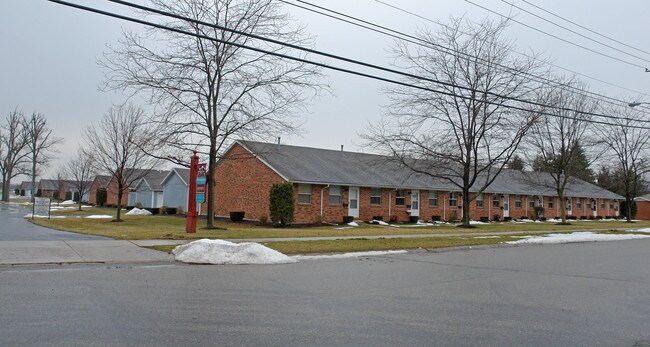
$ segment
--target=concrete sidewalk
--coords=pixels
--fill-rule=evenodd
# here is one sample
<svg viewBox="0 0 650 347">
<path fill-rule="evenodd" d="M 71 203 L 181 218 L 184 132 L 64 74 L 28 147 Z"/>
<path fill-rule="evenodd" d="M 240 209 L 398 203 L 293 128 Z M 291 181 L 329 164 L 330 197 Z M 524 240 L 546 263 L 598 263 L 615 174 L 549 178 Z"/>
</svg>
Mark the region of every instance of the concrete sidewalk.
<svg viewBox="0 0 650 347">
<path fill-rule="evenodd" d="M 6 241 L 0 242 L 0 265 L 41 264 L 84 263 L 136 263 L 159 262 L 174 262 L 173 255 L 162 252 L 141 247 L 131 241 L 117 240 L 86 240 L 82 241 Z"/>
</svg>

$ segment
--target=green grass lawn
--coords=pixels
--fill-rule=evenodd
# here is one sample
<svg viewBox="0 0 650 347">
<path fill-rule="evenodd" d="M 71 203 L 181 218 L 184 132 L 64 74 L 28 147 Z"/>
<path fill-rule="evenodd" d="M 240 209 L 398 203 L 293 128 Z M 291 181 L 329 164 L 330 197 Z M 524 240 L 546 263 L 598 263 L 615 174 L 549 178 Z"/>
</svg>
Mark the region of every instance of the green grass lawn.
<svg viewBox="0 0 650 347">
<path fill-rule="evenodd" d="M 48 219 L 37 219 L 33 221 L 35 224 L 59 230 L 131 240 L 156 239 L 186 239 L 209 238 L 266 238 L 299 237 L 354 236 L 362 237 L 374 235 L 482 233 L 560 231 L 593 230 L 607 230 L 623 228 L 635 228 L 650 227 L 650 220 L 631 224 L 617 221 L 605 221 L 575 222 L 571 225 L 557 225 L 553 223 L 494 223 L 470 229 L 458 228 L 453 225 L 443 225 L 420 227 L 404 225 L 396 227 L 363 224 L 357 227 L 339 226 L 329 226 L 275 228 L 247 223 L 236 223 L 219 220 L 216 225 L 226 230 L 204 230 L 205 220 L 199 219 L 197 232 L 193 234 L 185 233 L 185 219 L 178 216 L 129 216 L 123 215 L 124 222 L 119 223 L 111 222 L 111 219 L 88 219 L 82 218 Z M 92 208 L 79 212 L 75 211 L 57 212 L 52 215 L 83 216 L 94 214 L 103 214 L 115 216 L 115 209 Z"/>
</svg>

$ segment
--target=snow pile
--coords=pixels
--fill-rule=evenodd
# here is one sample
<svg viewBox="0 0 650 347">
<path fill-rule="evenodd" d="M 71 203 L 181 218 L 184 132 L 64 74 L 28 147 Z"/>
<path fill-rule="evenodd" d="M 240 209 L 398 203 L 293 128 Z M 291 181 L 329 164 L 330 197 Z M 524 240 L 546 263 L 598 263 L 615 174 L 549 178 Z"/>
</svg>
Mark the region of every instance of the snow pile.
<svg viewBox="0 0 650 347">
<path fill-rule="evenodd" d="M 375 224 L 379 225 L 388 226 L 389 224 L 383 221 L 379 220 L 372 220 L 368 223 L 371 224 Z"/>
<path fill-rule="evenodd" d="M 641 229 L 634 229 L 628 230 L 626 231 L 635 232 L 650 233 L 650 228 L 643 228 Z"/>
<path fill-rule="evenodd" d="M 61 202 L 58 204 L 63 205 L 72 205 L 76 204 L 76 202 L 72 200 L 68 200 Z"/>
<path fill-rule="evenodd" d="M 26 215 L 23 217 L 29 219 L 34 218 L 47 218 L 49 217 L 45 215 L 32 215 L 31 213 Z M 64 216 L 54 216 L 52 215 L 48 218 L 52 219 L 58 219 L 67 218 Z"/>
<path fill-rule="evenodd" d="M 151 215 L 152 213 L 144 209 L 134 208 L 133 209 L 126 213 L 126 215 Z"/>
<path fill-rule="evenodd" d="M 372 256 L 384 255 L 395 254 L 402 254 L 409 253 L 405 250 L 390 250 L 388 251 L 377 251 L 357 252 L 345 253 L 341 254 L 319 255 L 300 255 L 292 256 L 291 258 L 298 260 L 328 259 L 349 258 L 355 257 Z"/>
<path fill-rule="evenodd" d="M 471 225 L 487 225 L 491 223 L 485 222 L 470 220 L 469 223 Z"/>
<path fill-rule="evenodd" d="M 511 244 L 549 244 L 570 243 L 579 242 L 602 241 L 612 241 L 636 239 L 650 238 L 650 235 L 628 234 L 598 234 L 591 232 L 575 232 L 568 234 L 550 234 L 539 236 L 531 236 L 515 241 L 509 241 L 504 243 Z"/>
<path fill-rule="evenodd" d="M 493 235 L 495 236 L 477 236 L 473 238 L 475 239 L 484 239 L 495 238 L 499 238 L 502 236 Z"/>
<path fill-rule="evenodd" d="M 348 224 L 346 225 L 353 226 L 359 226 L 359 224 L 353 221 L 353 222 L 346 223 Z"/>
<path fill-rule="evenodd" d="M 85 218 L 92 219 L 106 219 L 113 218 L 112 216 L 108 215 L 90 215 L 85 217 Z"/>
<path fill-rule="evenodd" d="M 175 256 L 176 260 L 188 263 L 209 264 L 271 264 L 294 263 L 297 261 L 290 257 L 257 243 L 247 242 L 238 244 L 222 240 L 201 239 L 187 244 L 176 247 L 172 252 Z"/>
</svg>

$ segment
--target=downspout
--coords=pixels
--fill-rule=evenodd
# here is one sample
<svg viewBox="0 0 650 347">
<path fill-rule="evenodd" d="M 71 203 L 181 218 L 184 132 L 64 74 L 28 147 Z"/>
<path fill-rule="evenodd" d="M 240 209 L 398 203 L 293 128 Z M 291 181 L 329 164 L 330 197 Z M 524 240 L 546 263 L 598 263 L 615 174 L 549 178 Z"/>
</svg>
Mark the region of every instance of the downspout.
<svg viewBox="0 0 650 347">
<path fill-rule="evenodd" d="M 323 190 L 330 187 L 329 183 L 327 186 L 321 187 L 320 192 L 320 214 L 321 222 L 324 218 L 323 213 Z"/>
</svg>

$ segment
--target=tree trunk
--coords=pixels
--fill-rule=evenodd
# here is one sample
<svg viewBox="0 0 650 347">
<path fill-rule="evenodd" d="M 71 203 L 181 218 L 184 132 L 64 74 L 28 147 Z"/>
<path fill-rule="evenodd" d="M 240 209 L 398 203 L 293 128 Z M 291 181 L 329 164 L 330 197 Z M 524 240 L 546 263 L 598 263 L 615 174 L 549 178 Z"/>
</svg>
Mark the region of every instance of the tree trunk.
<svg viewBox="0 0 650 347">
<path fill-rule="evenodd" d="M 118 184 L 117 200 L 117 204 L 116 219 L 113 221 L 117 222 L 121 222 L 121 205 L 123 194 L 123 184 L 119 183 Z"/>
<path fill-rule="evenodd" d="M 631 223 L 632 223 L 632 215 L 631 217 L 632 209 L 632 204 L 633 200 L 626 197 L 626 210 L 627 208 L 626 222 Z"/>
<path fill-rule="evenodd" d="M 469 227 L 470 225 L 469 220 L 470 222 L 470 208 L 469 189 L 463 189 L 462 194 L 463 194 L 462 199 L 462 210 L 463 214 L 462 223 L 463 227 Z"/>
<path fill-rule="evenodd" d="M 210 148 L 208 169 L 208 173 L 206 178 L 208 187 L 207 192 L 208 196 L 207 199 L 208 207 L 207 205 L 206 228 L 209 229 L 214 229 L 214 219 L 215 213 L 214 209 L 215 201 L 215 177 L 214 179 L 216 164 L 216 159 L 217 153 L 215 144 L 211 144 Z"/>
</svg>

